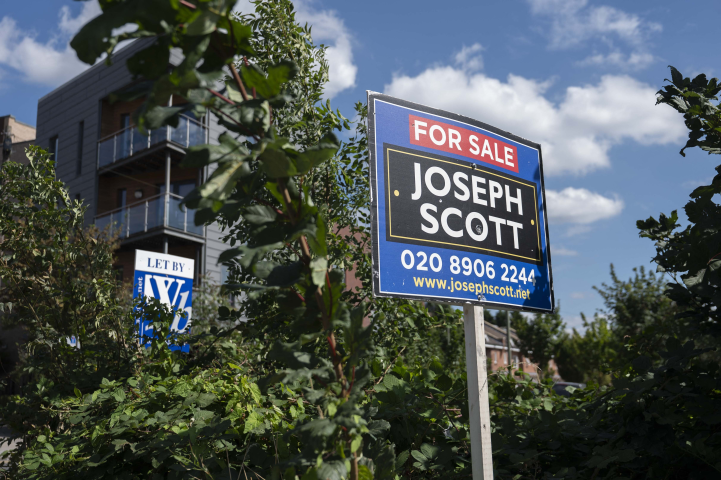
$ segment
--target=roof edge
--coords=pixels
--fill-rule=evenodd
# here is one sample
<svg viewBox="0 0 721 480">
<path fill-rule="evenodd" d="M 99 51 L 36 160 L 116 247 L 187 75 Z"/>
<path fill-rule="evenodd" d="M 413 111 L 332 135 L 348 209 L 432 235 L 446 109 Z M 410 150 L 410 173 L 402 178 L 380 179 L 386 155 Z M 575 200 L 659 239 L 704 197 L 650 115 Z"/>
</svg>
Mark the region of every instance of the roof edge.
<svg viewBox="0 0 721 480">
<path fill-rule="evenodd" d="M 38 105 L 46 99 L 54 95 L 77 80 L 85 76 L 90 74 L 97 69 L 104 66 L 107 67 L 105 57 L 77 75 L 73 77 L 38 99 Z M 146 39 L 140 39 L 136 40 L 134 39 L 114 52 L 113 57 L 120 55 L 125 55 L 132 52 L 131 47 L 144 47 L 147 42 Z M 123 60 L 122 56 L 119 60 Z"/>
</svg>

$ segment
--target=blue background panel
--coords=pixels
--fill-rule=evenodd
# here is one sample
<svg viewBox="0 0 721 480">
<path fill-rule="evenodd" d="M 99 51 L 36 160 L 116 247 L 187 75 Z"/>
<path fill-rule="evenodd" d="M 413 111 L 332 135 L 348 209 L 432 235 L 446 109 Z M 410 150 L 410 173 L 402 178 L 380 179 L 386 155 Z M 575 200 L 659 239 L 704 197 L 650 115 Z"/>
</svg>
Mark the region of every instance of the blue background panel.
<svg viewBox="0 0 721 480">
<path fill-rule="evenodd" d="M 539 145 L 471 119 L 375 93 L 369 93 L 369 145 L 371 156 L 372 212 L 374 279 L 374 291 L 375 295 L 460 304 L 471 302 L 495 308 L 542 312 L 553 311 L 554 301 L 543 178 L 541 149 Z M 384 173 L 387 167 L 383 147 L 387 144 L 408 148 L 420 152 L 443 156 L 493 169 L 506 176 L 514 177 L 536 185 L 538 217 L 540 232 L 541 262 L 519 261 L 510 257 L 443 248 L 430 243 L 387 240 L 387 194 Z M 409 115 L 414 115 L 475 132 L 515 146 L 517 150 L 518 173 L 461 155 L 412 144 L 409 129 Z"/>
</svg>

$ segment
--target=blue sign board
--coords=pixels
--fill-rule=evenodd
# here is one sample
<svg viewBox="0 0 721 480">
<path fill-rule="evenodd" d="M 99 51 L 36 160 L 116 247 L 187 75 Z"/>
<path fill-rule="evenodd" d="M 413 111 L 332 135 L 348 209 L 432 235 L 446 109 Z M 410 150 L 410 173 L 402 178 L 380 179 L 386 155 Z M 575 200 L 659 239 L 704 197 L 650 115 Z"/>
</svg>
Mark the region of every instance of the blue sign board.
<svg viewBox="0 0 721 480">
<path fill-rule="evenodd" d="M 470 118 L 368 91 L 368 134 L 371 165 L 373 265 L 374 295 L 384 297 L 395 297 L 426 301 L 479 304 L 494 308 L 541 312 L 553 312 L 554 300 L 541 153 L 540 145 Z"/>
<path fill-rule="evenodd" d="M 140 250 L 136 250 L 133 299 L 150 297 L 159 299 L 161 303 L 171 306 L 178 312 L 173 321 L 172 330 L 181 333 L 188 332 L 190 327 L 192 314 L 192 301 L 194 269 L 194 260 L 182 257 L 159 253 Z M 153 335 L 153 329 L 152 322 L 137 320 L 140 341 Z M 171 346 L 172 350 L 190 351 L 187 344 L 181 347 L 177 346 Z M 185 317 L 181 316 L 179 312 L 185 312 Z"/>
</svg>

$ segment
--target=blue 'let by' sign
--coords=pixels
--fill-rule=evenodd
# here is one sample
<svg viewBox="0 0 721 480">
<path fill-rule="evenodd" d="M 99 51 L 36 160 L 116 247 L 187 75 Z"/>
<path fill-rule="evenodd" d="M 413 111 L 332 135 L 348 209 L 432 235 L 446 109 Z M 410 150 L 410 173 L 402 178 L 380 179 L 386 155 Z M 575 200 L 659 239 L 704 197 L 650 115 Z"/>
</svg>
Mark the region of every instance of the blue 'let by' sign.
<svg viewBox="0 0 721 480">
<path fill-rule="evenodd" d="M 147 251 L 136 250 L 134 282 L 134 298 L 157 298 L 162 303 L 172 307 L 178 313 L 174 318 L 171 329 L 175 332 L 182 333 L 188 332 L 191 324 L 194 268 L 194 260 L 182 257 Z M 146 342 L 153 334 L 153 327 L 151 321 L 137 321 L 140 342 Z M 171 345 L 171 349 L 186 352 L 190 351 L 188 344 L 181 346 Z"/>
</svg>

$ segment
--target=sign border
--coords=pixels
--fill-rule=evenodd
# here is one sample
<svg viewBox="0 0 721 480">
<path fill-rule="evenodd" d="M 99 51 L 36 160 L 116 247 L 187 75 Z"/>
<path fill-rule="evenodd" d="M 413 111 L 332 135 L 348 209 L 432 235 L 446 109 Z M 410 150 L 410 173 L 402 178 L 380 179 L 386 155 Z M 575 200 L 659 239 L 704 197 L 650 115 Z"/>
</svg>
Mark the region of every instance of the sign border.
<svg viewBox="0 0 721 480">
<path fill-rule="evenodd" d="M 499 177 L 511 182 L 515 182 L 533 188 L 535 206 L 534 210 L 538 243 L 539 258 L 533 259 L 514 254 L 496 251 L 489 248 L 481 247 L 473 247 L 438 241 L 399 236 L 392 233 L 392 225 L 388 223 L 388 236 L 413 241 L 418 245 L 422 245 L 428 243 L 436 243 L 446 245 L 458 246 L 462 248 L 469 248 L 496 253 L 500 258 L 509 257 L 516 257 L 531 263 L 537 263 L 542 262 L 540 243 L 540 224 L 538 220 L 538 211 L 537 206 L 538 200 L 536 184 L 520 180 L 509 178 L 504 174 L 492 172 L 484 172 Z M 386 153 L 386 158 L 390 159 L 389 152 L 396 152 L 440 162 L 448 163 L 459 167 L 472 169 L 472 167 L 428 156 L 406 152 L 396 149 L 402 147 L 392 146 L 385 144 L 383 149 Z M 388 221 L 392 221 L 391 211 L 390 162 L 387 162 L 386 180 L 388 191 L 388 199 L 386 207 Z"/>
<path fill-rule="evenodd" d="M 552 270 L 551 251 L 541 145 L 469 117 L 449 112 L 404 100 L 367 89 L 367 122 L 371 203 L 370 213 L 371 219 L 372 267 L 373 295 L 378 297 L 407 299 L 421 301 L 445 303 L 457 305 L 468 304 L 477 305 L 496 310 L 501 309 L 537 313 L 555 313 L 555 296 Z M 520 144 L 527 146 L 538 151 L 539 163 L 540 185 L 545 232 L 551 305 L 550 309 L 477 300 L 437 297 L 431 297 L 424 295 L 386 293 L 380 291 L 379 245 L 381 232 L 378 227 L 379 211 L 379 204 L 378 197 L 384 193 L 377 191 L 378 169 L 378 159 L 376 154 L 375 101 L 380 101 L 390 104 L 466 124 L 472 127 L 478 128 Z"/>
</svg>

